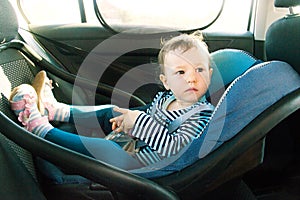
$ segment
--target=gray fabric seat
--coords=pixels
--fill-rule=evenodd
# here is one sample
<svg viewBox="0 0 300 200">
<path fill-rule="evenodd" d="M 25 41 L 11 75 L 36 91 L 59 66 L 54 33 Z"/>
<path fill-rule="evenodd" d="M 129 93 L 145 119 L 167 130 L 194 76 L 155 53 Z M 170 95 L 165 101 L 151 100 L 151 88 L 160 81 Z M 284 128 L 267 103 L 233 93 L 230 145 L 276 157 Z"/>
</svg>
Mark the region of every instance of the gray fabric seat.
<svg viewBox="0 0 300 200">
<path fill-rule="evenodd" d="M 300 57 L 299 59 L 300 51 L 300 13 L 294 13 L 294 11 L 272 23 L 268 30 L 266 34 L 266 39 L 265 44 L 267 60 L 278 60 L 283 61 L 288 63 L 296 69 L 299 74 L 300 70 Z M 293 10 L 293 7 L 300 5 L 300 0 L 275 0 L 274 3 L 275 7 L 279 7 Z"/>
<path fill-rule="evenodd" d="M 45 199 L 45 198 L 39 187 L 36 171 L 33 161 L 32 154 L 9 139 L 0 132 L 0 161 L 1 165 L 0 182 L 1 186 L 0 193 L 1 198 L 6 199 Z M 11 112 L 8 100 L 11 89 L 16 86 L 22 83 L 30 83 L 33 78 L 33 74 L 30 65 L 21 54 L 20 52 L 10 49 L 5 50 L 4 43 L 17 37 L 17 30 L 18 28 L 17 19 L 11 7 L 7 1 L 1 2 L 0 11 L 0 18 L 6 20 L 1 20 L 0 37 L 1 44 L 0 45 L 0 79 L 1 85 L 0 89 L 1 93 L 0 102 L 0 110 L 12 119 L 15 119 L 15 115 Z M 11 13 L 8 16 L 7 13 Z"/>
</svg>

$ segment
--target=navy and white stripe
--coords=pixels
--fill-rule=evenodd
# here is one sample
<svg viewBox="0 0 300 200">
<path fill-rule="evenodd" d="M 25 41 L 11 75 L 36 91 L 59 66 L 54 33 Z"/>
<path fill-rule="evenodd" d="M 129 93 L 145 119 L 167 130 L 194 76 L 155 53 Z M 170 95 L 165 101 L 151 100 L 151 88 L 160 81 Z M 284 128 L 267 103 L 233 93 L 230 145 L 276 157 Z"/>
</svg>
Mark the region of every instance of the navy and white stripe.
<svg viewBox="0 0 300 200">
<path fill-rule="evenodd" d="M 166 110 L 166 108 L 170 102 L 170 98 L 174 100 L 174 95 L 170 92 L 165 92 L 161 97 L 160 93 L 156 96 L 151 106 L 146 112 L 139 115 L 134 126 L 131 134 L 136 137 L 145 142 L 148 146 L 142 148 L 139 152 L 134 155 L 139 161 L 145 165 L 151 164 L 161 160 L 164 158 L 172 156 L 176 154 L 194 139 L 200 136 L 203 130 L 207 125 L 212 115 L 212 110 L 203 110 L 194 114 L 180 125 L 178 129 L 170 133 L 168 131 L 168 124 L 183 114 L 196 107 L 211 104 L 207 101 L 199 102 L 187 108 L 179 110 L 171 111 Z M 152 108 L 156 105 L 155 109 Z"/>
</svg>

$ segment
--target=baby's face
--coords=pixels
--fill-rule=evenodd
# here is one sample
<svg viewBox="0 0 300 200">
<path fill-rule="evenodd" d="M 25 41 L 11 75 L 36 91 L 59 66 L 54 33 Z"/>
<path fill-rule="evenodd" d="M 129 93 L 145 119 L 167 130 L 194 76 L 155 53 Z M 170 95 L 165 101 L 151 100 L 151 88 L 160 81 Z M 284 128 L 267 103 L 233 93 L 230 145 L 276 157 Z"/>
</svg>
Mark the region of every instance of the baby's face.
<svg viewBox="0 0 300 200">
<path fill-rule="evenodd" d="M 177 100 L 180 101 L 186 105 L 191 105 L 197 102 L 206 92 L 210 83 L 212 73 L 212 69 L 210 67 L 210 61 L 208 53 L 200 47 L 194 47 L 184 52 L 177 50 L 168 52 L 165 56 L 164 65 L 164 74 L 161 75 L 160 78 L 164 85 L 166 89 L 170 89 L 173 93 Z"/>
</svg>

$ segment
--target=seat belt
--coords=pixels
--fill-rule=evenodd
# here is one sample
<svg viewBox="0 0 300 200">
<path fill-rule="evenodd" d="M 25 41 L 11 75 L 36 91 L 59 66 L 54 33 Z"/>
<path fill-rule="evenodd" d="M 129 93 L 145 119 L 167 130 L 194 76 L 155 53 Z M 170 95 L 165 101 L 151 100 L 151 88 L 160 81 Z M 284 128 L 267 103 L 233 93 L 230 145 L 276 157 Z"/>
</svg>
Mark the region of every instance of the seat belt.
<svg viewBox="0 0 300 200">
<path fill-rule="evenodd" d="M 213 110 L 213 106 L 211 105 L 203 104 L 203 105 L 196 107 L 190 110 L 177 118 L 171 122 L 168 126 L 168 133 L 172 133 L 173 132 L 177 129 L 178 129 L 181 124 L 183 123 L 189 118 L 193 115 L 198 112 L 200 112 L 204 110 Z"/>
<path fill-rule="evenodd" d="M 194 114 L 198 112 L 200 112 L 204 110 L 213 110 L 213 106 L 211 105 L 203 104 L 203 105 L 196 107 L 190 110 L 177 118 L 170 123 L 167 128 L 168 128 L 168 133 L 172 133 L 173 132 L 177 129 L 179 128 L 179 126 Z M 156 108 L 155 104 L 160 100 L 165 93 L 166 92 L 162 92 L 158 97 L 154 103 L 154 104 L 151 111 L 151 117 L 153 117 L 155 112 L 156 112 Z"/>
<path fill-rule="evenodd" d="M 167 128 L 169 134 L 173 132 L 179 128 L 182 123 L 183 123 L 193 115 L 198 112 L 200 112 L 204 110 L 213 110 L 213 106 L 211 105 L 203 104 L 203 105 L 196 107 L 190 110 L 177 118 L 171 122 L 170 123 Z M 156 104 L 162 97 L 165 92 L 162 92 L 158 97 L 154 103 L 151 112 L 151 117 L 153 117 L 156 110 Z M 147 145 L 146 143 L 140 140 L 136 143 L 138 147 L 142 147 Z"/>
</svg>

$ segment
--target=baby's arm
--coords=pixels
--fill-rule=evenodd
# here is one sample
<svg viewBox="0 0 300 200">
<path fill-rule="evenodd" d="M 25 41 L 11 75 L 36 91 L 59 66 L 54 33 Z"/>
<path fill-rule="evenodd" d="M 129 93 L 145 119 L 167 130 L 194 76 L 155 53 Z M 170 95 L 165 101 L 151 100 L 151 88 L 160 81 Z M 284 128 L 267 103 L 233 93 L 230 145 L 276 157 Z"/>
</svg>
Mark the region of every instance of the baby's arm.
<svg viewBox="0 0 300 200">
<path fill-rule="evenodd" d="M 121 115 L 114 118 L 110 119 L 110 121 L 112 124 L 112 130 L 116 132 L 123 132 L 129 134 L 134 125 L 136 121 L 136 120 L 141 113 L 143 113 L 142 111 L 125 109 L 123 108 L 113 107 L 114 111 L 121 113 Z"/>
<path fill-rule="evenodd" d="M 160 155 L 168 157 L 176 154 L 189 143 L 195 138 L 200 136 L 202 132 L 208 123 L 210 119 L 212 111 L 206 110 L 192 116 L 182 124 L 177 130 L 172 133 L 169 133 L 167 128 L 156 121 L 153 118 L 146 114 L 139 115 L 133 128 L 131 134 L 136 137 L 142 140 L 146 143 L 152 148 L 156 150 Z"/>
</svg>

